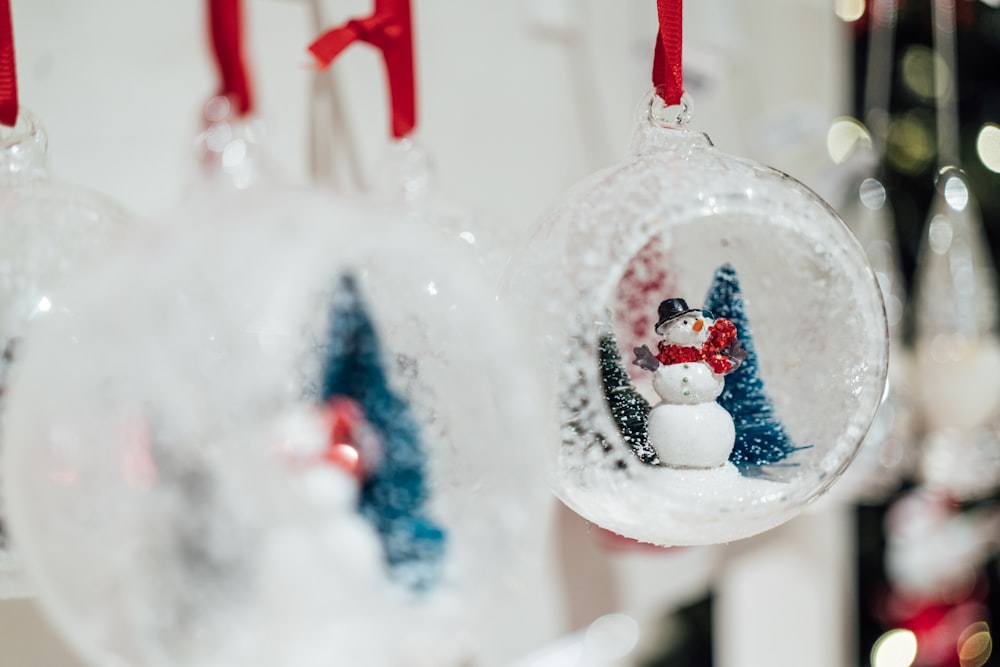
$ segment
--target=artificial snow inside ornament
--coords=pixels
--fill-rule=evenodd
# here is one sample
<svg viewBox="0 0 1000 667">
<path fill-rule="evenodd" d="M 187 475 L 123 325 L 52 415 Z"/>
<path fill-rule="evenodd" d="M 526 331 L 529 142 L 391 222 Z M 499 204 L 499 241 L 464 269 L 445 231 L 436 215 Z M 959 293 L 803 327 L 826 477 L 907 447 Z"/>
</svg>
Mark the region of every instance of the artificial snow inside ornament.
<svg viewBox="0 0 1000 667">
<path fill-rule="evenodd" d="M 552 481 L 560 498 L 584 517 L 623 536 L 663 545 L 714 543 L 749 536 L 786 521 L 831 485 L 847 466 L 865 434 L 883 392 L 887 352 L 886 321 L 878 285 L 861 248 L 832 210 L 807 188 L 783 173 L 718 151 L 705 135 L 686 128 L 686 109 L 668 108 L 657 94 L 642 109 L 631 157 L 578 184 L 569 197 L 543 220 L 513 264 L 508 291 L 534 301 L 558 384 L 563 437 L 552 458 Z M 632 346 L 635 315 L 625 304 L 648 304 L 661 302 L 642 345 Z M 635 280 L 636 265 L 646 267 L 652 246 L 660 248 L 655 280 Z"/>
<path fill-rule="evenodd" d="M 92 192 L 50 178 L 46 166 L 47 139 L 43 129 L 33 115 L 22 109 L 14 127 L 0 129 L 2 140 L 0 147 L 0 356 L 0 399 L 6 395 L 12 365 L 16 360 L 31 321 L 68 307 L 57 298 L 54 289 L 87 262 L 125 234 L 128 227 L 126 214 L 114 203 Z M 25 594 L 27 589 L 8 547 L 3 508 L 0 502 L 0 598 Z"/>
</svg>

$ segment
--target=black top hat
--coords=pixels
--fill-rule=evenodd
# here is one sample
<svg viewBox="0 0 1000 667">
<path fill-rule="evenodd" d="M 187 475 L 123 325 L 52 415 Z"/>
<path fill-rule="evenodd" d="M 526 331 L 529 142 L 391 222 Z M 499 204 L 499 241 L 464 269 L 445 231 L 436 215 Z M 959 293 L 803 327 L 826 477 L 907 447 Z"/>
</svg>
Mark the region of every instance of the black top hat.
<svg viewBox="0 0 1000 667">
<path fill-rule="evenodd" d="M 673 320 L 688 314 L 693 313 L 701 314 L 701 309 L 693 308 L 689 308 L 685 299 L 681 298 L 671 298 L 661 302 L 658 309 L 659 319 L 653 330 L 659 335 L 661 326 Z"/>
</svg>

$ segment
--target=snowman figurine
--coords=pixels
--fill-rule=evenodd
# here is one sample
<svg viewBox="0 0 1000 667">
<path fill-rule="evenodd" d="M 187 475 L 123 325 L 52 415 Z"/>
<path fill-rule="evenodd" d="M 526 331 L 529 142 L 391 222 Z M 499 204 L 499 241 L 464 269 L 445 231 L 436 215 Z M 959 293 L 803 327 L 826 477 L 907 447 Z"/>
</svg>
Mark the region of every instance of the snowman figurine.
<svg viewBox="0 0 1000 667">
<path fill-rule="evenodd" d="M 648 418 L 648 438 L 663 465 L 676 468 L 710 469 L 726 465 L 735 443 L 735 429 L 732 415 L 716 401 L 724 389 L 726 375 L 736 370 L 747 353 L 740 347 L 735 324 L 724 318 L 713 319 L 702 309 L 690 308 L 683 298 L 672 298 L 661 302 L 658 312 L 659 319 L 653 331 L 662 337 L 656 355 L 645 346 L 635 348 L 635 364 L 654 373 L 652 385 L 661 401 L 651 409 Z"/>
</svg>

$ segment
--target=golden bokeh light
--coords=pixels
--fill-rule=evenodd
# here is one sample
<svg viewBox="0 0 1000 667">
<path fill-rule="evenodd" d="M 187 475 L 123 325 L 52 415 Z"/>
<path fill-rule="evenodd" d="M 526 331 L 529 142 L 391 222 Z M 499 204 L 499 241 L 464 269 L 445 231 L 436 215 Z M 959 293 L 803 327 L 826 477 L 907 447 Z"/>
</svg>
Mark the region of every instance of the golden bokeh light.
<svg viewBox="0 0 1000 667">
<path fill-rule="evenodd" d="M 957 645 L 958 656 L 962 667 L 984 667 L 992 654 L 992 639 L 988 624 L 984 622 L 977 622 L 969 626 L 961 633 Z"/>
<path fill-rule="evenodd" d="M 937 97 L 949 94 L 951 89 L 951 79 L 948 67 L 941 57 L 930 48 L 922 45 L 913 45 L 906 49 L 901 59 L 900 66 L 900 75 L 904 86 L 911 92 L 924 101 L 932 101 Z"/>
<path fill-rule="evenodd" d="M 891 122 L 887 139 L 886 156 L 889 163 L 899 171 L 908 174 L 917 174 L 926 169 L 934 159 L 936 150 L 933 133 L 929 124 L 931 119 L 917 112 L 909 112 L 896 118 Z"/>
</svg>

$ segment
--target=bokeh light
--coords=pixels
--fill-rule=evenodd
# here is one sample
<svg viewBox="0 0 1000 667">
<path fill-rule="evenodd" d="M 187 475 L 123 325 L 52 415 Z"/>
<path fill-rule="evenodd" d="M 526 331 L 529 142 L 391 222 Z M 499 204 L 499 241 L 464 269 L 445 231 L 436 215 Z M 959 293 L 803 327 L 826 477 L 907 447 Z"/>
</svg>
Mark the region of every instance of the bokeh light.
<svg viewBox="0 0 1000 667">
<path fill-rule="evenodd" d="M 965 209 L 968 204 L 969 198 L 969 192 L 966 183 L 960 178 L 956 176 L 948 176 L 943 188 L 944 196 L 945 200 L 949 207 L 956 211 L 961 211 Z"/>
<path fill-rule="evenodd" d="M 990 170 L 1000 174 L 1000 126 L 993 123 L 986 123 L 980 130 L 977 137 L 976 146 L 977 154 L 982 163 Z"/>
<path fill-rule="evenodd" d="M 870 210 L 878 210 L 882 208 L 886 202 L 887 196 L 885 188 L 880 181 L 874 178 L 869 178 L 861 183 L 859 190 L 859 197 L 863 205 Z"/>
<path fill-rule="evenodd" d="M 900 74 L 902 82 L 906 89 L 923 101 L 933 101 L 936 97 L 948 95 L 951 89 L 951 77 L 946 64 L 931 48 L 921 45 L 914 45 L 907 48 L 902 57 L 900 64 Z"/>
<path fill-rule="evenodd" d="M 865 0 L 836 0 L 835 5 L 835 12 L 838 18 L 846 22 L 853 22 L 859 19 L 863 16 L 865 9 Z"/>
<path fill-rule="evenodd" d="M 962 667 L 981 667 L 987 663 L 992 653 L 992 639 L 988 624 L 984 622 L 978 622 L 970 625 L 961 633 L 957 645 L 958 656 Z"/>
<path fill-rule="evenodd" d="M 637 621 L 628 615 L 617 613 L 613 613 L 598 617 L 586 630 L 584 642 L 584 652 L 587 662 L 604 662 L 624 658 L 637 646 L 640 634 L 640 627 Z"/>
<path fill-rule="evenodd" d="M 917 655 L 917 640 L 915 634 L 909 630 L 901 629 L 893 629 L 882 635 L 875 643 L 871 652 L 871 667 L 911 667 Z"/>
<path fill-rule="evenodd" d="M 871 137 L 866 127 L 859 121 L 852 117 L 839 117 L 832 122 L 827 134 L 827 146 L 830 156 L 835 163 L 842 163 L 858 146 L 871 146 Z"/>
<path fill-rule="evenodd" d="M 886 158 L 894 168 L 903 173 L 913 175 L 923 172 L 933 161 L 936 149 L 928 115 L 917 111 L 912 111 L 894 118 L 890 125 L 887 144 Z"/>
<path fill-rule="evenodd" d="M 928 227 L 928 239 L 931 249 L 935 254 L 942 255 L 946 253 L 950 249 L 954 233 L 954 228 L 950 220 L 943 216 L 938 215 L 933 218 Z"/>
</svg>

